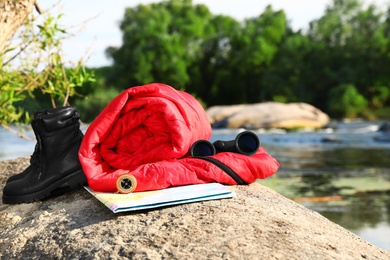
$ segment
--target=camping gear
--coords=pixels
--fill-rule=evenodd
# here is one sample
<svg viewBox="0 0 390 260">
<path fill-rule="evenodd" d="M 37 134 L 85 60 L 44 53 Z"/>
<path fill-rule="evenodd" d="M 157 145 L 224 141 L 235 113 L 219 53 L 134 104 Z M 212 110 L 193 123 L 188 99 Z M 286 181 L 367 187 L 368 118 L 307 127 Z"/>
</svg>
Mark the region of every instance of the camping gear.
<svg viewBox="0 0 390 260">
<path fill-rule="evenodd" d="M 247 155 L 252 155 L 257 152 L 260 146 L 260 141 L 257 135 L 250 131 L 244 131 L 237 135 L 237 136 L 234 140 L 226 141 L 218 140 L 212 143 L 207 140 L 199 140 L 192 145 L 190 151 L 190 155 L 194 157 L 199 156 L 210 156 L 220 152 L 233 152 L 242 154 Z"/>
<path fill-rule="evenodd" d="M 261 147 L 251 156 L 238 153 L 225 152 L 206 157 L 207 159 L 190 157 L 190 149 L 193 143 L 199 140 L 208 140 L 211 135 L 211 127 L 206 112 L 195 98 L 187 93 L 158 82 L 146 85 L 133 87 L 124 91 L 109 103 L 88 128 L 79 150 L 79 159 L 91 189 L 100 192 L 119 192 L 123 193 L 162 189 L 174 186 L 218 182 L 223 184 L 234 185 L 241 183 L 251 183 L 260 178 L 266 178 L 276 172 L 279 166 L 278 162 Z M 231 177 L 236 174 L 241 180 Z M 228 175 L 227 170 L 234 173 Z"/>
<path fill-rule="evenodd" d="M 59 190 L 64 191 L 77 185 L 86 183 L 86 178 L 82 171 L 78 158 L 78 151 L 84 134 L 80 131 L 79 114 L 74 106 L 51 109 L 41 110 L 34 113 L 34 118 L 31 123 L 37 142 L 34 152 L 31 157 L 30 164 L 23 172 L 10 177 L 7 182 L 3 190 L 3 203 L 10 204 L 14 204 L 34 201 L 43 199 L 49 196 L 54 192 Z"/>
</svg>

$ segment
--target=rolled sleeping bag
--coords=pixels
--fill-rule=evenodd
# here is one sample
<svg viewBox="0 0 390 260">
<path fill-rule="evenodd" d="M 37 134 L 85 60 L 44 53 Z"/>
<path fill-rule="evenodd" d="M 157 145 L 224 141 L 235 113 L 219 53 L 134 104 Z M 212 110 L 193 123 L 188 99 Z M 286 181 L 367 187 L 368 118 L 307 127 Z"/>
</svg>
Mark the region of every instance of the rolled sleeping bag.
<svg viewBox="0 0 390 260">
<path fill-rule="evenodd" d="M 207 161 L 189 156 L 189 152 L 192 144 L 199 140 L 209 140 L 212 132 L 206 112 L 195 98 L 185 92 L 176 90 L 170 86 L 158 83 L 154 83 L 127 89 L 110 102 L 87 129 L 79 150 L 79 159 L 91 190 L 102 192 L 117 192 L 124 193 L 162 189 L 175 186 L 216 182 L 229 185 L 238 185 L 237 179 L 226 173 L 226 168 L 238 175 L 243 183 L 251 183 L 257 180 L 269 177 L 278 170 L 279 163 L 262 148 L 251 156 L 232 152 L 223 152 L 212 155 Z"/>
<path fill-rule="evenodd" d="M 96 191 L 117 191 L 116 182 L 119 176 L 125 174 L 141 165 L 159 161 L 176 159 L 185 156 L 194 142 L 200 139 L 209 139 L 212 132 L 210 124 L 206 113 L 198 101 L 188 93 L 177 90 L 166 84 L 154 83 L 141 86 L 132 87 L 124 91 L 111 101 L 88 127 L 79 150 L 79 158 L 90 187 Z"/>
</svg>

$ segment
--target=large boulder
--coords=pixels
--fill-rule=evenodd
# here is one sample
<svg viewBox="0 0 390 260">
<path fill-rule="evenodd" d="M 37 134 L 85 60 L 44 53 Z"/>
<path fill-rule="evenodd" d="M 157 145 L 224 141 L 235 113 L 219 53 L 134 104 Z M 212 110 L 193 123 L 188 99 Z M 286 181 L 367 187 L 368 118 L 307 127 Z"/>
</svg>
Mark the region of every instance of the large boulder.
<svg viewBox="0 0 390 260">
<path fill-rule="evenodd" d="M 133 213 L 114 214 L 82 188 L 77 189 L 66 194 L 43 201 L 29 204 L 11 205 L 0 204 L 0 259 L 222 259 L 390 259 L 390 252 L 386 251 L 374 246 L 317 213 L 302 206 L 257 183 L 251 185 L 234 187 L 237 197 L 230 199 L 207 201 Z M 3 186 L 8 176 L 25 168 L 28 164 L 28 157 L 15 160 L 0 162 L 0 182 Z"/>
<path fill-rule="evenodd" d="M 213 106 L 206 110 L 211 124 L 217 128 L 221 127 L 232 128 L 260 129 L 261 128 L 284 128 L 288 129 L 297 128 L 320 128 L 326 125 L 330 120 L 328 115 L 311 105 L 306 103 L 289 103 L 287 104 L 275 102 L 265 102 L 263 103 L 249 104 L 245 105 Z"/>
</svg>

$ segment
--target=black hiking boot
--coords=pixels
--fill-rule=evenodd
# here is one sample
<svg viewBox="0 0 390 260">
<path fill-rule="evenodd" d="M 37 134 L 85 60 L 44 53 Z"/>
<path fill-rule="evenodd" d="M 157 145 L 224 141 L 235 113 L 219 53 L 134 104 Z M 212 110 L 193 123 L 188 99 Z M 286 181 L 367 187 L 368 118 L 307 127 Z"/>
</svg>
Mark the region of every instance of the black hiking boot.
<svg viewBox="0 0 390 260">
<path fill-rule="evenodd" d="M 6 185 L 3 190 L 3 203 L 8 204 L 14 204 L 31 202 L 44 199 L 48 197 L 57 190 L 64 192 L 80 184 L 86 184 L 86 179 L 78 159 L 78 152 L 83 136 L 80 129 L 79 114 L 74 107 L 62 107 L 54 109 L 40 111 L 34 114 L 34 119 L 31 123 L 37 142 L 34 153 L 31 157 L 30 164 L 22 173 L 12 176 L 8 179 Z"/>
</svg>

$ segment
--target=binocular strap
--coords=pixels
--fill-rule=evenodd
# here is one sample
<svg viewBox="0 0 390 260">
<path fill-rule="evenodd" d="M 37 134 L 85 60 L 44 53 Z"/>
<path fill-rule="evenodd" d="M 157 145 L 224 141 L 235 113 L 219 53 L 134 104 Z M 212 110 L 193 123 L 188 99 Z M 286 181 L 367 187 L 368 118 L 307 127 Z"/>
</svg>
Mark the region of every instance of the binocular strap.
<svg viewBox="0 0 390 260">
<path fill-rule="evenodd" d="M 244 185 L 249 184 L 243 180 L 235 171 L 225 164 L 218 160 L 214 158 L 202 156 L 196 156 L 192 158 L 196 158 L 204 160 L 209 162 L 213 164 L 229 175 L 238 185 Z"/>
</svg>

